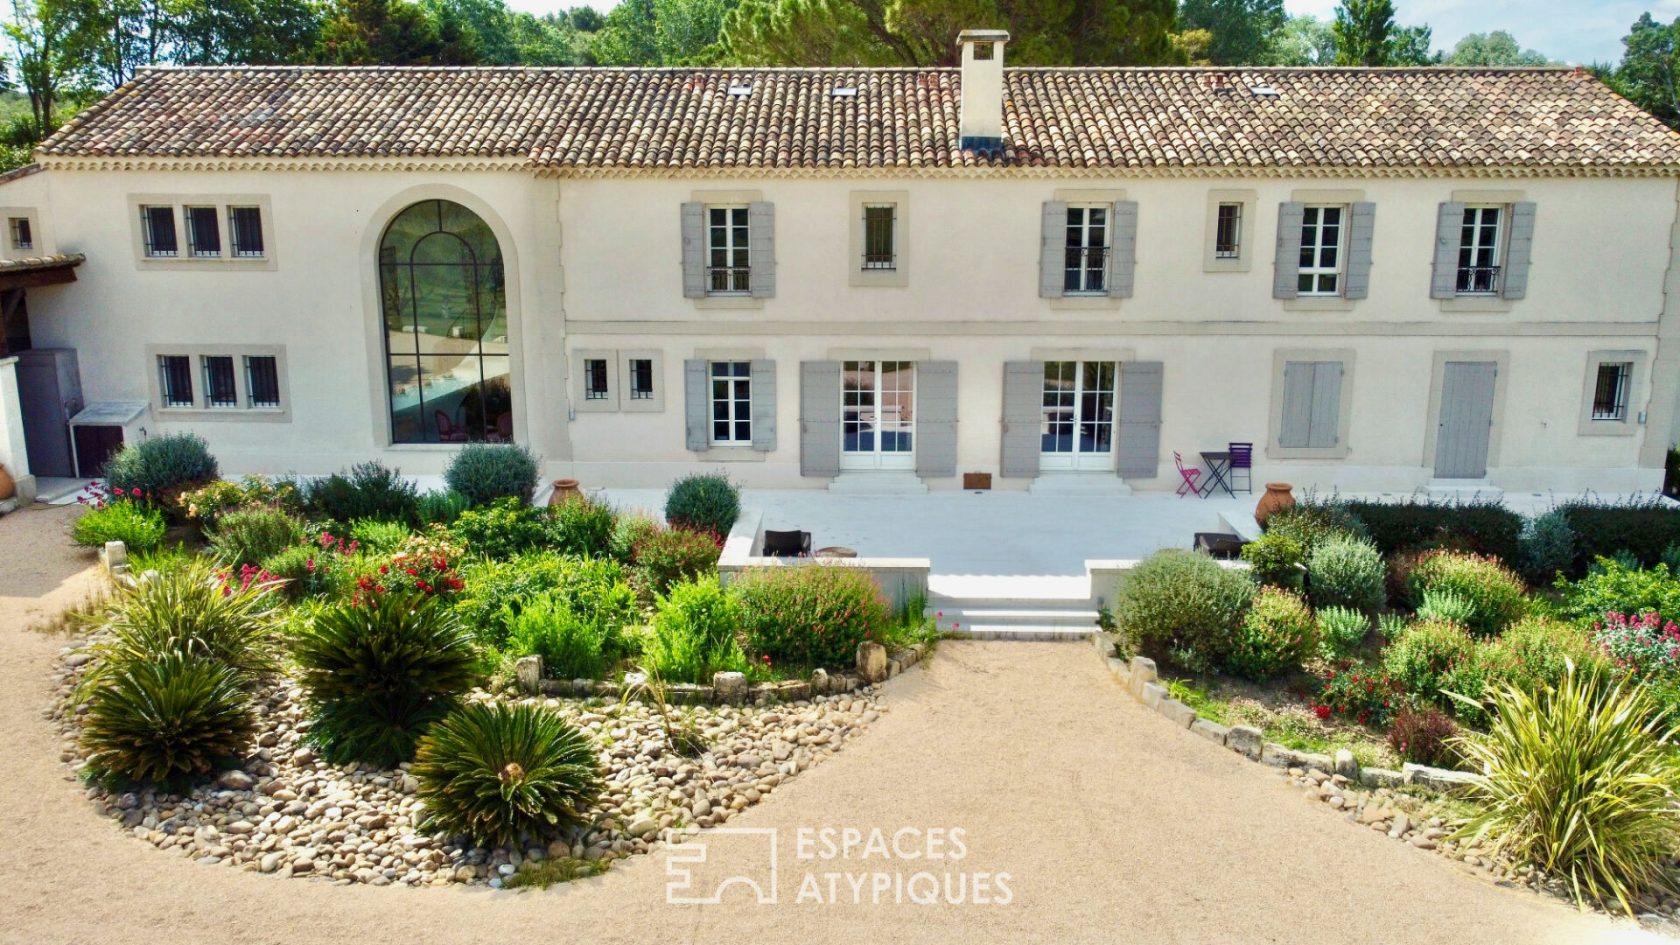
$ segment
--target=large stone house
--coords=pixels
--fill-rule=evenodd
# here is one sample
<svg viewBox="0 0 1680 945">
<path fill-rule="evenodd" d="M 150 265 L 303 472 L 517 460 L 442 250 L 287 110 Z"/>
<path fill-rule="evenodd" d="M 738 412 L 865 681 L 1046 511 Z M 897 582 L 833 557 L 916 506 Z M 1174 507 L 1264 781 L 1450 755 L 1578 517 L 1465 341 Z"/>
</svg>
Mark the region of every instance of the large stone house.
<svg viewBox="0 0 1680 945">
<path fill-rule="evenodd" d="M 722 468 L 750 486 L 956 489 L 964 472 L 993 473 L 993 487 L 1108 491 L 1175 488 L 1174 456 L 1252 441 L 1256 478 L 1352 492 L 1451 486 L 1621 492 L 1657 486 L 1680 392 L 1680 294 L 1674 291 L 1680 137 L 1577 69 L 1003 68 L 1005 33 L 967 32 L 960 69 L 193 68 L 148 70 L 67 125 L 0 186 L 4 338 L 16 362 L 0 370 L 0 462 L 54 476 L 90 473 L 117 442 L 174 430 L 203 434 L 229 472 L 320 473 L 375 457 L 413 474 L 436 473 L 467 440 L 519 441 L 585 484 L 659 485 L 686 471 Z"/>
</svg>

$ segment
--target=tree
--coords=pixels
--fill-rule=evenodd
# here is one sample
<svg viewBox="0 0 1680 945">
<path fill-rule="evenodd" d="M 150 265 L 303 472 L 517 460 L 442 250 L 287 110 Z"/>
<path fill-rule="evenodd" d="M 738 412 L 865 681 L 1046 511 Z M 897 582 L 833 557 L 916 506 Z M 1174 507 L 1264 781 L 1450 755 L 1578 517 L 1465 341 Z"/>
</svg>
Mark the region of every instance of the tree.
<svg viewBox="0 0 1680 945">
<path fill-rule="evenodd" d="M 519 64 L 538 66 L 555 66 L 574 65 L 579 63 L 576 47 L 577 35 L 570 19 L 563 14 L 552 13 L 539 17 L 526 13 L 516 13 L 510 23 L 510 35 Z"/>
<path fill-rule="evenodd" d="M 13 16 L 4 29 L 14 48 L 17 77 L 29 100 L 36 141 L 56 130 L 60 99 L 82 89 L 87 85 L 87 50 L 78 47 L 78 30 L 67 4 L 57 0 L 13 0 Z"/>
<path fill-rule="evenodd" d="M 321 26 L 320 11 L 310 0 L 169 0 L 171 61 L 186 65 L 241 64 L 269 65 L 309 60 L 314 52 Z"/>
<path fill-rule="evenodd" d="M 1680 126 L 1680 18 L 1669 24 L 1656 22 L 1647 11 L 1636 21 L 1623 41 L 1625 49 L 1622 60 L 1614 75 L 1613 86 L 1627 98 L 1672 126 Z"/>
<path fill-rule="evenodd" d="M 1224 65 L 1256 64 L 1262 62 L 1275 34 L 1284 27 L 1287 18 L 1281 0 L 1183 0 L 1179 13 L 1180 30 L 1205 30 L 1211 34 L 1205 58 L 1213 64 Z"/>
<path fill-rule="evenodd" d="M 1432 29 L 1427 25 L 1397 28 L 1392 39 L 1387 65 L 1415 66 L 1438 65 L 1442 60 L 1441 55 L 1431 50 L 1432 38 Z"/>
<path fill-rule="evenodd" d="M 1268 65 L 1297 66 L 1329 65 L 1336 62 L 1336 46 L 1332 25 L 1309 15 L 1289 16 L 1282 28 L 1273 34 L 1261 62 Z"/>
<path fill-rule="evenodd" d="M 342 65 L 377 64 L 400 65 L 427 64 L 449 64 L 437 23 L 419 6 L 406 0 L 336 0 L 322 28 L 316 58 L 322 63 Z"/>
<path fill-rule="evenodd" d="M 1521 66 L 1544 66 L 1552 63 L 1547 56 L 1531 49 L 1523 49 L 1510 32 L 1494 31 L 1489 33 L 1473 33 L 1461 38 L 1445 60 L 1446 64 L 1457 66 L 1487 66 L 1498 67 Z"/>
<path fill-rule="evenodd" d="M 1178 58 L 1183 64 L 1191 66 L 1207 66 L 1213 64 L 1209 53 L 1214 40 L 1213 34 L 1208 29 L 1187 29 L 1171 34 L 1170 39 Z"/>
<path fill-rule="evenodd" d="M 1343 65 L 1383 66 L 1390 63 L 1394 48 L 1395 29 L 1393 0 L 1343 0 L 1335 12 L 1335 20 L 1332 28 L 1336 46 L 1336 64 Z"/>
<path fill-rule="evenodd" d="M 592 33 L 597 32 L 604 27 L 604 17 L 598 10 L 588 6 L 573 6 L 564 15 L 573 29 L 581 33 Z"/>
</svg>

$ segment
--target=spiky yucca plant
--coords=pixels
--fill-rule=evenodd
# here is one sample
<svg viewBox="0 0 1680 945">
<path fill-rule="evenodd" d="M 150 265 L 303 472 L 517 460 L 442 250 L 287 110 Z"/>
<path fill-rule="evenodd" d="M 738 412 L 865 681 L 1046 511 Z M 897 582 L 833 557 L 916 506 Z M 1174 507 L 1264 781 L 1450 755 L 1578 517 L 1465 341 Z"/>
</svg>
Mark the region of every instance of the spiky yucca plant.
<svg viewBox="0 0 1680 945">
<path fill-rule="evenodd" d="M 510 845 L 523 835 L 538 836 L 581 822 L 602 789 L 596 748 L 589 737 L 551 710 L 529 704 L 478 703 L 462 707 L 434 725 L 421 741 L 412 771 L 419 782 L 418 796 L 428 811 L 423 827 L 453 835 L 464 835 L 482 846 Z"/>
<path fill-rule="evenodd" d="M 470 637 L 447 607 L 427 595 L 374 595 L 360 605 L 344 604 L 321 609 L 293 642 L 293 655 L 317 721 L 311 736 L 332 761 L 362 761 L 390 767 L 413 757 L 416 743 L 427 727 L 455 706 L 456 697 L 474 684 L 477 655 Z"/>
<path fill-rule="evenodd" d="M 171 790 L 183 790 L 195 778 L 236 763 L 254 735 L 256 719 L 251 698 L 242 687 L 238 672 L 214 659 L 197 653 L 170 652 L 148 661 L 136 661 L 111 671 L 92 691 L 81 735 L 94 774 L 123 781 L 155 783 Z"/>
<path fill-rule="evenodd" d="M 1597 672 L 1582 672 L 1570 662 L 1560 682 L 1530 690 L 1506 685 L 1489 700 L 1495 717 L 1487 733 L 1454 738 L 1453 744 L 1478 775 L 1471 786 L 1480 810 L 1461 831 L 1463 836 L 1491 837 L 1503 851 L 1520 861 L 1568 879 L 1577 900 L 1617 906 L 1631 915 L 1642 892 L 1671 886 L 1665 864 L 1680 844 L 1680 817 L 1675 810 L 1680 783 L 1680 755 L 1674 750 L 1678 728 L 1643 686 L 1625 680 L 1613 683 Z"/>
<path fill-rule="evenodd" d="M 243 588 L 237 579 L 227 580 L 214 562 L 196 558 L 167 571 L 151 575 L 135 587 L 120 589 L 100 619 L 108 632 L 92 645 L 94 660 L 80 693 L 89 696 L 104 676 L 174 653 L 205 656 L 232 668 L 245 686 L 277 670 L 276 629 L 280 618 L 279 599 L 273 583 L 253 582 Z"/>
</svg>

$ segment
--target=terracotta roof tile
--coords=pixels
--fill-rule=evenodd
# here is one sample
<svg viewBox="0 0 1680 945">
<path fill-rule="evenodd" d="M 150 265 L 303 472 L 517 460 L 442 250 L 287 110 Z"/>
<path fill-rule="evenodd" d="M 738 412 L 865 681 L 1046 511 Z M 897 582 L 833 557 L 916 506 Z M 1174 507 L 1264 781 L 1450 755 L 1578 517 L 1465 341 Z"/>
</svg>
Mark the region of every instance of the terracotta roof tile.
<svg viewBox="0 0 1680 945">
<path fill-rule="evenodd" d="M 411 158 L 506 159 L 564 173 L 645 170 L 925 170 L 979 168 L 1259 170 L 1273 168 L 1512 168 L 1600 170 L 1680 168 L 1680 136 L 1584 73 L 1559 69 L 1357 69 L 1079 68 L 1006 70 L 1004 143 L 995 153 L 958 149 L 959 71 L 954 69 L 681 69 L 224 67 L 150 70 L 85 112 L 40 147 L 42 156 L 73 158 Z M 855 96 L 835 96 L 835 87 L 856 88 Z"/>
</svg>

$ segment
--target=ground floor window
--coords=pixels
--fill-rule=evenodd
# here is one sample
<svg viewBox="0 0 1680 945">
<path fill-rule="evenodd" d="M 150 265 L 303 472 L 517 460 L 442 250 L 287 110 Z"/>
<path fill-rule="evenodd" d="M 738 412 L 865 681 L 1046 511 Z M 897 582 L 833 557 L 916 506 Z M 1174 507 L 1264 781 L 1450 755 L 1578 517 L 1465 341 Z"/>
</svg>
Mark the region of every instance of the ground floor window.
<svg viewBox="0 0 1680 945">
<path fill-rule="evenodd" d="M 1118 363 L 1111 361 L 1047 361 L 1044 368 L 1041 468 L 1050 469 L 1103 469 L 1112 465 L 1113 431 Z"/>
<path fill-rule="evenodd" d="M 915 395 L 915 363 L 911 361 L 859 361 L 842 362 L 842 465 L 848 468 L 910 468 L 914 462 Z"/>
<path fill-rule="evenodd" d="M 1591 416 L 1594 421 L 1626 422 L 1629 399 L 1629 390 L 1633 367 L 1632 361 L 1599 363 L 1597 370 Z"/>
<path fill-rule="evenodd" d="M 752 441 L 751 396 L 751 361 L 720 361 L 710 363 L 712 419 L 711 443 L 722 445 L 750 445 Z"/>
<path fill-rule="evenodd" d="M 152 349 L 157 367 L 155 397 L 155 406 L 173 411 L 192 410 L 234 415 L 260 411 L 272 414 L 285 412 L 282 378 L 282 359 L 277 348 L 251 348 L 180 345 Z"/>
</svg>

